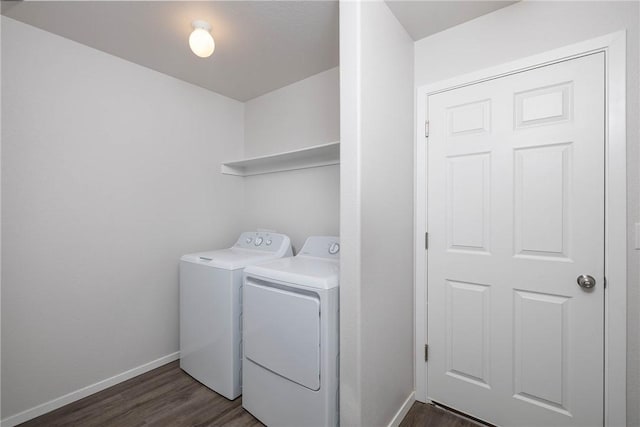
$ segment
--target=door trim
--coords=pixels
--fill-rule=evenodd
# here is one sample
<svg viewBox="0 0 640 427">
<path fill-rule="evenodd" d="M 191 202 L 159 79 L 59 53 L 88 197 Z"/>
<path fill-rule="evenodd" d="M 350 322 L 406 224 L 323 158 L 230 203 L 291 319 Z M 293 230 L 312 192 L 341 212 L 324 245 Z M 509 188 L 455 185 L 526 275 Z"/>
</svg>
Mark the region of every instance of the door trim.
<svg viewBox="0 0 640 427">
<path fill-rule="evenodd" d="M 414 355 L 415 371 L 416 401 L 427 402 L 427 391 L 426 364 L 424 360 L 424 345 L 427 341 L 426 274 L 426 255 L 424 238 L 426 230 L 427 201 L 426 197 L 427 181 L 426 173 L 427 157 L 424 119 L 427 112 L 426 102 L 429 95 L 494 79 L 598 52 L 605 52 L 605 268 L 607 284 L 605 291 L 604 426 L 626 425 L 626 417 L 627 275 L 627 238 L 626 129 L 626 30 L 617 32 L 475 72 L 419 87 L 416 91 L 416 138 L 414 150 L 414 187 L 414 253 L 415 351 Z"/>
</svg>

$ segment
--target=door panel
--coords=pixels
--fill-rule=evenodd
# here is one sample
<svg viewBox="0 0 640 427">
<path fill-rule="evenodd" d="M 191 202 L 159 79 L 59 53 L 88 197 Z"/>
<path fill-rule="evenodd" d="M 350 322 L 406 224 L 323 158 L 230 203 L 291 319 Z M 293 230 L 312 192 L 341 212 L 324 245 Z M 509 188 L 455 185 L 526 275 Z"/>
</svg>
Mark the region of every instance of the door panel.
<svg viewBox="0 0 640 427">
<path fill-rule="evenodd" d="M 544 256 L 568 259 L 569 219 L 569 191 L 571 176 L 572 147 L 571 142 L 545 146 L 514 149 L 515 198 L 514 215 L 515 256 L 523 255 Z"/>
<path fill-rule="evenodd" d="M 320 302 L 318 296 L 281 289 L 250 276 L 245 280 L 243 301 L 244 307 L 244 353 L 246 358 L 267 369 L 289 380 L 297 383 L 312 390 L 318 390 L 320 386 Z"/>
<path fill-rule="evenodd" d="M 568 379 L 567 341 L 563 338 L 569 333 L 567 321 L 570 299 L 566 297 L 522 291 L 514 291 L 514 387 L 515 397 L 540 405 L 560 410 L 568 415 L 566 406 Z"/>
<path fill-rule="evenodd" d="M 489 174 L 490 168 L 490 155 L 486 153 L 465 155 L 447 158 L 447 201 L 448 249 L 453 250 L 466 250 L 484 252 L 489 252 L 489 215 L 488 211 L 490 190 Z"/>
<path fill-rule="evenodd" d="M 428 397 L 493 424 L 515 426 L 563 425 L 568 426 L 601 425 L 603 417 L 604 230 L 604 54 L 599 53 L 428 96 L 429 137 L 427 144 L 427 227 L 429 234 L 427 285 L 429 360 L 427 364 Z M 588 291 L 577 285 L 576 278 L 585 273 L 597 279 L 596 287 Z"/>
<path fill-rule="evenodd" d="M 489 358 L 489 323 L 490 287 L 479 284 L 448 281 L 446 298 L 447 312 L 447 374 L 476 384 L 485 387 L 490 387 L 489 377 L 490 373 Z"/>
</svg>

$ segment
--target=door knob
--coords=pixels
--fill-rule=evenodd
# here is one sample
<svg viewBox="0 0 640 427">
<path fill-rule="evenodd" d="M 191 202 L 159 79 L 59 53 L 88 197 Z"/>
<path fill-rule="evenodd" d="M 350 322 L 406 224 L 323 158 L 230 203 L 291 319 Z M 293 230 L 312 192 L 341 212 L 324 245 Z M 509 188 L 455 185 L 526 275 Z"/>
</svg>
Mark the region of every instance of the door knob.
<svg viewBox="0 0 640 427">
<path fill-rule="evenodd" d="M 579 286 L 585 289 L 590 289 L 596 286 L 596 281 L 592 276 L 588 275 L 579 275 L 577 279 L 577 284 L 578 282 Z"/>
</svg>

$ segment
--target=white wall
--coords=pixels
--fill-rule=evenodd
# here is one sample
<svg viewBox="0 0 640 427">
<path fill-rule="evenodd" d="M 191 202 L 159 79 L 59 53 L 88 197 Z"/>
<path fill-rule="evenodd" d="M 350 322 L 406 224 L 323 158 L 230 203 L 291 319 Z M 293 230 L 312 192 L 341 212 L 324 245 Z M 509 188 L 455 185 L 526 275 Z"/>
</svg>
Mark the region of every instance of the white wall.
<svg viewBox="0 0 640 427">
<path fill-rule="evenodd" d="M 345 3 L 340 4 L 342 88 L 341 106 L 343 167 L 341 205 L 341 227 L 344 240 L 349 235 L 349 241 L 343 244 L 341 283 L 341 425 L 379 426 L 388 424 L 414 391 L 413 350 L 413 194 L 413 42 L 385 4 L 379 2 Z"/>
<path fill-rule="evenodd" d="M 559 2 L 524 1 L 421 40 L 415 42 L 415 84 L 419 86 L 542 52 L 627 28 L 627 73 L 628 207 L 629 230 L 633 230 L 632 224 L 640 221 L 640 181 L 638 164 L 640 159 L 639 132 L 639 48 L 639 2 Z M 630 233 L 629 245 L 628 298 L 628 343 L 627 426 L 640 426 L 640 320 L 640 253 L 632 249 L 634 238 Z"/>
<path fill-rule="evenodd" d="M 340 225 L 341 247 L 340 290 L 340 403 L 340 425 L 345 426 L 362 426 L 362 392 L 361 331 L 362 327 L 361 310 L 361 186 L 360 158 L 362 147 L 360 111 L 361 105 L 361 42 L 360 42 L 362 6 L 360 2 L 349 2 L 343 1 L 340 5 L 340 134 L 341 138 L 340 155 L 341 159 L 340 172 Z"/>
<path fill-rule="evenodd" d="M 243 137 L 243 104 L 2 16 L 2 415 L 7 417 L 178 350 L 178 259 L 181 254 L 232 244 L 241 227 L 238 211 L 243 202 L 243 182 L 219 173 L 220 160 L 241 157 Z"/>
<path fill-rule="evenodd" d="M 338 68 L 334 68 L 245 102 L 245 156 L 250 157 L 270 154 L 338 141 L 340 133 L 339 123 L 340 99 Z M 243 178 L 245 186 L 244 214 L 243 223 L 246 229 L 264 228 L 275 229 L 290 236 L 295 250 L 299 250 L 307 237 L 311 235 L 339 235 L 339 166 L 329 166 L 303 170 L 269 174 Z"/>
<path fill-rule="evenodd" d="M 2 27 L 4 21 L 0 18 L 0 242 L 1 242 L 2 207 L 1 194 L 1 164 L 2 158 L 1 154 L 2 128 L 2 104 L 1 100 L 3 99 L 2 94 L 2 68 L 3 70 L 1 50 L 2 42 Z M 2 373 L 1 364 L 2 366 L 1 357 L 2 351 L 1 338 L 0 341 L 0 421 L 2 418 Z M 2 255 L 2 245 L 0 244 L 0 337 L 2 325 L 1 314 L 2 299 L 1 297 L 2 279 L 1 281 L 2 273 L 2 267 L 1 263 Z"/>
<path fill-rule="evenodd" d="M 340 137 L 339 121 L 340 115 L 339 68 L 336 67 L 245 102 L 245 156 L 251 157 L 264 155 L 338 141 Z"/>
</svg>

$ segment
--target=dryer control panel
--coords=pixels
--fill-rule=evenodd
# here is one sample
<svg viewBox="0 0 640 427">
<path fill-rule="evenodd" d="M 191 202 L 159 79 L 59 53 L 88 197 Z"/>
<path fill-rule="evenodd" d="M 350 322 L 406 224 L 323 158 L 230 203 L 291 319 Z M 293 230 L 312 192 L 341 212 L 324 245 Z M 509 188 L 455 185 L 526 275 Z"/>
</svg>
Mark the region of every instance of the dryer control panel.
<svg viewBox="0 0 640 427">
<path fill-rule="evenodd" d="M 288 237 L 282 234 L 262 231 L 255 231 L 253 232 L 243 232 L 237 241 L 234 245 L 235 248 L 250 249 L 268 252 L 277 252 L 281 251 L 283 247 L 290 247 L 290 241 Z"/>
<path fill-rule="evenodd" d="M 302 255 L 339 260 L 340 256 L 340 248 L 339 237 L 329 236 L 310 236 L 306 241 L 303 247 L 300 251 L 298 255 Z"/>
</svg>

